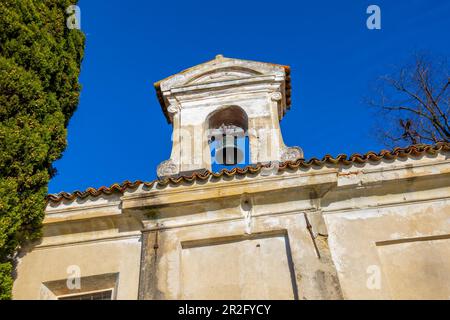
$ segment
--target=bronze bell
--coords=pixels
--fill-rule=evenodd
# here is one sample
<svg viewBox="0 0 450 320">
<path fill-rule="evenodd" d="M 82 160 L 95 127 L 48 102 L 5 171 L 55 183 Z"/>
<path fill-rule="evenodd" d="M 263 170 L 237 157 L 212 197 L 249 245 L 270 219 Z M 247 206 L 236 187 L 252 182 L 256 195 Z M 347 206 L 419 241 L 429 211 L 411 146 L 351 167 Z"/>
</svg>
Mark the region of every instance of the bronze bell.
<svg viewBox="0 0 450 320">
<path fill-rule="evenodd" d="M 216 149 L 215 154 L 216 163 L 224 165 L 235 165 L 242 162 L 244 158 L 244 153 L 238 148 L 237 143 L 237 136 L 228 134 L 224 134 L 221 139 L 217 139 L 217 145 Z"/>
</svg>

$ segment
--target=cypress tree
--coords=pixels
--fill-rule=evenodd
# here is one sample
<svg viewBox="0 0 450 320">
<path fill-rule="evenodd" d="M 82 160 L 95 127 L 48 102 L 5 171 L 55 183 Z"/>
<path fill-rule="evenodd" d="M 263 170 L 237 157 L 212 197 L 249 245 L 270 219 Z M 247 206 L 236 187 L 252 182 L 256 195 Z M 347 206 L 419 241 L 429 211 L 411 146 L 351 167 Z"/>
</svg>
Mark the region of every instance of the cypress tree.
<svg viewBox="0 0 450 320">
<path fill-rule="evenodd" d="M 41 234 L 41 225 L 44 215 L 48 181 L 55 173 L 52 163 L 60 157 L 66 146 L 66 128 L 69 120 L 78 105 L 80 89 L 78 78 L 84 50 L 84 35 L 80 30 L 67 28 L 66 20 L 69 15 L 65 12 L 68 6 L 75 4 L 77 0 L 0 0 L 0 299 L 10 299 L 13 280 L 13 262 L 15 253 L 25 242 L 37 239 Z"/>
</svg>

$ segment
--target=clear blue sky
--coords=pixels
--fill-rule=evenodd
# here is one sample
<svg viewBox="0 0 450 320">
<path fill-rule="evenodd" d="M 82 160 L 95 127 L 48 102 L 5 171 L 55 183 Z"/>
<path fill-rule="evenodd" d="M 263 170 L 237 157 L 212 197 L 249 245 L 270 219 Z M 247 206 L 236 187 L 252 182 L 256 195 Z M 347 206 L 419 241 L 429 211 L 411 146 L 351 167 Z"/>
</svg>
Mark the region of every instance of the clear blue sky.
<svg viewBox="0 0 450 320">
<path fill-rule="evenodd" d="M 49 193 L 97 187 L 127 180 L 154 180 L 157 164 L 170 156 L 172 127 L 166 123 L 155 94 L 153 83 L 184 69 L 211 59 L 216 55 L 290 65 L 292 82 L 292 107 L 281 123 L 285 144 L 302 146 L 306 158 L 332 154 L 378 151 L 385 147 L 375 138 L 372 112 L 362 101 L 374 79 L 410 57 L 416 51 L 426 51 L 447 56 L 450 51 L 450 1 L 437 0 L 429 1 L 262 1 L 154 1 L 80 0 L 81 26 L 86 35 L 86 47 L 80 80 L 83 86 L 79 106 L 68 126 L 68 146 L 61 160 L 55 163 L 58 173 L 49 184 Z M 382 30 L 368 30 L 366 26 L 366 9 L 371 3 L 381 7 Z"/>
</svg>

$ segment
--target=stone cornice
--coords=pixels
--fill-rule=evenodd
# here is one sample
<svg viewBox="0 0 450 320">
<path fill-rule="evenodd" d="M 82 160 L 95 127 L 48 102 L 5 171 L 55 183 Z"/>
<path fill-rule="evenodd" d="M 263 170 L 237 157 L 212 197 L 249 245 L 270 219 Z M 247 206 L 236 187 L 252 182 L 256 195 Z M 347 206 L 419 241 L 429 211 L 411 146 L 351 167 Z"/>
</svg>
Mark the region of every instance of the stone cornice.
<svg viewBox="0 0 450 320">
<path fill-rule="evenodd" d="M 167 209 L 178 211 L 177 216 L 189 215 L 203 206 L 210 206 L 216 202 L 219 206 L 214 210 L 243 196 L 266 198 L 275 194 L 288 197 L 283 201 L 295 201 L 297 210 L 308 210 L 307 201 L 317 201 L 316 209 L 331 212 L 359 207 L 371 207 L 402 203 L 424 199 L 444 199 L 450 196 L 450 159 L 444 154 L 433 154 L 417 158 L 388 159 L 381 162 L 355 163 L 349 162 L 349 165 L 336 166 L 332 164 L 312 165 L 305 167 L 298 166 L 264 174 L 261 168 L 242 174 L 229 174 L 217 177 L 213 175 L 206 175 L 202 178 L 160 181 L 161 184 L 132 183 L 128 186 L 119 186 L 123 196 L 117 193 L 110 195 L 96 203 L 97 199 L 84 198 L 82 204 L 67 199 L 59 206 L 53 202 L 43 222 L 47 224 L 85 220 L 96 218 L 118 217 L 138 214 L 137 219 L 142 219 L 145 214 L 156 210 L 160 214 Z M 358 205 L 350 200 L 358 197 Z M 421 194 L 428 191 L 436 194 Z M 384 200 L 379 200 L 382 195 Z"/>
<path fill-rule="evenodd" d="M 94 204 L 86 206 L 74 207 L 69 207 L 61 209 L 48 211 L 44 219 L 43 223 L 46 224 L 73 221 L 85 219 L 89 219 L 101 217 L 108 217 L 120 215 L 121 213 L 120 207 L 121 201 L 115 201 L 105 204 Z"/>
<path fill-rule="evenodd" d="M 433 159 L 432 162 L 436 163 L 448 158 L 450 148 L 450 144 L 446 143 L 440 143 L 433 145 L 415 145 L 404 148 L 396 148 L 392 150 L 383 150 L 378 153 L 372 152 L 368 152 L 364 154 L 355 154 L 348 156 L 344 154 L 334 157 L 327 155 L 321 159 L 313 158 L 308 160 L 300 159 L 279 163 L 280 172 L 292 170 L 307 170 L 316 168 L 333 167 L 347 173 L 351 171 L 370 172 L 371 168 L 378 167 L 374 170 L 386 171 L 390 168 L 397 167 L 390 164 L 391 163 L 403 165 L 407 162 L 409 166 L 417 166 L 423 163 L 422 158 L 429 157 Z M 201 182 L 209 182 L 215 180 L 227 180 L 228 177 L 244 177 L 254 175 L 263 175 L 263 172 L 268 169 L 268 165 L 257 164 L 243 168 L 234 168 L 230 170 L 222 170 L 219 172 L 195 172 L 189 175 L 183 175 L 176 178 L 169 178 L 147 182 L 139 181 L 132 182 L 126 181 L 121 184 L 116 183 L 108 187 L 101 187 L 97 189 L 89 188 L 84 191 L 75 191 L 71 193 L 63 192 L 48 195 L 48 212 L 60 206 L 78 206 L 73 202 L 80 201 L 96 202 L 101 197 L 109 197 L 126 193 L 144 187 L 148 190 L 164 188 L 170 186 L 179 186 L 186 183 Z"/>
<path fill-rule="evenodd" d="M 204 201 L 208 202 L 218 198 L 223 198 L 237 196 L 244 194 L 250 194 L 274 191 L 282 189 L 298 188 L 303 190 L 319 188 L 323 185 L 337 184 L 337 170 L 325 168 L 312 172 L 287 174 L 262 177 L 231 180 L 205 184 L 197 184 L 190 186 L 182 186 L 160 190 L 154 190 L 147 192 L 126 194 L 122 198 L 122 210 L 143 208 L 151 206 L 168 206 L 176 204 L 186 204 L 196 202 Z"/>
</svg>

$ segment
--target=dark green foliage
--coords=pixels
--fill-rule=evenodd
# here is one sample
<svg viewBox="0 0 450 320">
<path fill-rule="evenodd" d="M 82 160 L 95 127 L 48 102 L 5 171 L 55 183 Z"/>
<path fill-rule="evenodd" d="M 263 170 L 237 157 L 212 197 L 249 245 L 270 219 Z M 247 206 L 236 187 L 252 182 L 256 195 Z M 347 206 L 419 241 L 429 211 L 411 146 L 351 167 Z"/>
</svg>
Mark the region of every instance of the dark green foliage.
<svg viewBox="0 0 450 320">
<path fill-rule="evenodd" d="M 78 80 L 84 49 L 84 35 L 78 30 L 67 28 L 65 11 L 68 6 L 77 2 L 69 0 L 0 0 L 0 299 L 9 299 L 11 295 L 12 277 L 12 262 L 15 251 L 26 241 L 33 240 L 39 237 L 44 212 L 48 181 L 54 173 L 52 163 L 59 158 L 66 146 L 66 126 L 78 104 L 80 88 Z"/>
</svg>

